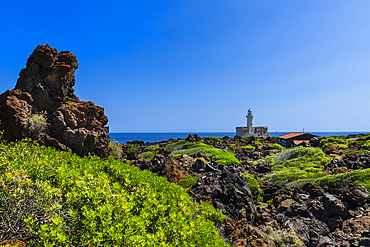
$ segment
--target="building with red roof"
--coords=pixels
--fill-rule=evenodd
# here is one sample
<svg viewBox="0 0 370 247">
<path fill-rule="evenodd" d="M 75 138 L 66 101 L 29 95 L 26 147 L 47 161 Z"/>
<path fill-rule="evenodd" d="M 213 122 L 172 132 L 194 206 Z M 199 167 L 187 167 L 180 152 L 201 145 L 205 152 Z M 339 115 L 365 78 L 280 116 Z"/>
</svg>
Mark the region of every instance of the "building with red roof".
<svg viewBox="0 0 370 247">
<path fill-rule="evenodd" d="M 308 133 L 300 132 L 302 133 L 295 132 L 291 132 L 293 133 L 290 133 L 277 137 L 277 143 L 287 148 L 291 147 L 296 146 L 304 142 L 307 143 L 314 137 L 317 137 L 317 135 L 315 135 Z"/>
</svg>

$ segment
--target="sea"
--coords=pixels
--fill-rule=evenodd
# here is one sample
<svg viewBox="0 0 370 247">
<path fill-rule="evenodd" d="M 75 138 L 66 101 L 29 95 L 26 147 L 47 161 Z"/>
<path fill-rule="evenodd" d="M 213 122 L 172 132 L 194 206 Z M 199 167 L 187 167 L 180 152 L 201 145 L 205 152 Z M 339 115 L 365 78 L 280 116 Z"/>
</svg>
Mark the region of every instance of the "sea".
<svg viewBox="0 0 370 247">
<path fill-rule="evenodd" d="M 225 136 L 234 137 L 236 133 L 234 132 L 152 132 L 148 133 L 110 133 L 111 138 L 119 143 L 124 144 L 128 141 L 136 140 L 140 140 L 146 142 L 154 142 L 165 141 L 171 139 L 182 139 L 186 138 L 190 134 L 197 134 L 201 137 L 223 137 Z M 362 134 L 366 134 L 369 132 L 308 132 L 308 133 L 320 136 L 342 136 Z M 275 137 L 286 134 L 291 132 L 270 132 L 271 136 Z"/>
</svg>

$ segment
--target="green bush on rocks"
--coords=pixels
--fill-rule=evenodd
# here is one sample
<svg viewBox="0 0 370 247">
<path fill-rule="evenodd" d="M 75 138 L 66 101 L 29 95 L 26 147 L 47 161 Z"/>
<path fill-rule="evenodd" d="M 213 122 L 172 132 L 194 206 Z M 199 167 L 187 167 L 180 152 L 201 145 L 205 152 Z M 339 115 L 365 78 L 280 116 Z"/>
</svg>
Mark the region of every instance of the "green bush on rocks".
<svg viewBox="0 0 370 247">
<path fill-rule="evenodd" d="M 192 188 L 197 182 L 199 178 L 198 177 L 188 176 L 187 177 L 187 178 L 182 180 L 178 182 L 178 185 L 182 187 L 186 190 L 188 190 Z"/>
<path fill-rule="evenodd" d="M 247 178 L 248 183 L 248 187 L 249 187 L 252 193 L 253 197 L 255 203 L 257 203 L 263 200 L 262 195 L 263 192 L 257 180 L 254 175 L 250 174 L 242 174 L 243 176 Z"/>
<path fill-rule="evenodd" d="M 280 144 L 274 143 L 269 143 L 268 146 L 272 149 L 281 150 L 285 150 L 285 147 L 281 146 Z"/>
<path fill-rule="evenodd" d="M 271 164 L 272 171 L 271 175 L 266 176 L 266 179 L 269 179 L 275 182 L 290 182 L 298 179 L 315 178 L 324 176 L 324 175 L 320 166 L 330 162 L 331 159 L 325 155 L 325 154 L 320 148 L 304 147 L 301 146 L 293 148 L 284 150 L 276 155 Z"/>
<path fill-rule="evenodd" d="M 149 151 L 145 152 L 144 152 L 140 154 L 139 153 L 139 158 L 150 160 L 152 160 L 154 158 L 155 154 L 153 152 Z"/>
<path fill-rule="evenodd" d="M 215 223 L 219 223 L 225 219 L 221 212 L 208 205 L 195 203 L 181 187 L 151 173 L 151 172 L 111 158 L 104 161 L 95 156 L 82 158 L 69 152 L 61 152 L 49 147 L 40 146 L 34 142 L 22 141 L 8 144 L 0 143 L 0 201 L 1 205 L 26 199 L 41 203 L 43 212 L 39 211 L 39 207 L 30 207 L 26 214 L 19 214 L 6 223 L 11 226 L 21 226 L 20 230 L 33 236 L 28 242 L 32 246 L 85 246 L 89 245 L 100 246 L 226 246 L 215 227 Z M 4 211 L 0 211 L 0 216 L 4 219 Z M 19 225 L 17 219 L 26 224 Z"/>
<path fill-rule="evenodd" d="M 172 153 L 170 155 L 185 154 L 190 156 L 200 152 L 204 152 L 208 157 L 216 156 L 216 161 L 221 164 L 228 165 L 233 163 L 240 164 L 240 162 L 235 156 L 232 152 L 225 150 L 214 148 L 213 147 L 206 144 L 200 142 L 192 143 L 188 142 L 184 140 L 181 140 L 167 145 L 166 150 Z"/>
</svg>

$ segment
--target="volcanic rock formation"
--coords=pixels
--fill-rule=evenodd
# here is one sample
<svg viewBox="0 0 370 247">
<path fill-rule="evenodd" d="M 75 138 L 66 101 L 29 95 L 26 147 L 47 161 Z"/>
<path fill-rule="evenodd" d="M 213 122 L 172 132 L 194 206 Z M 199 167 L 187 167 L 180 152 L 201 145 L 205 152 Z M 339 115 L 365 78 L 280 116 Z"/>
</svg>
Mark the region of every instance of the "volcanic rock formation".
<svg viewBox="0 0 370 247">
<path fill-rule="evenodd" d="M 0 127 L 4 132 L 4 138 L 8 141 L 13 141 L 28 137 L 35 139 L 42 144 L 49 146 L 53 146 L 63 150 L 71 150 L 79 155 L 83 156 L 91 153 L 104 158 L 107 157 L 107 149 L 110 139 L 106 125 L 108 120 L 104 113 L 104 109 L 95 105 L 91 102 L 82 102 L 74 93 L 75 77 L 74 73 L 78 66 L 77 58 L 71 53 L 67 51 L 59 52 L 48 45 L 39 45 L 33 52 L 27 61 L 26 67 L 21 70 L 15 88 L 0 95 L 0 119 L 1 123 Z M 35 134 L 30 127 L 30 119 L 32 115 L 44 113 L 47 125 L 44 131 Z"/>
</svg>

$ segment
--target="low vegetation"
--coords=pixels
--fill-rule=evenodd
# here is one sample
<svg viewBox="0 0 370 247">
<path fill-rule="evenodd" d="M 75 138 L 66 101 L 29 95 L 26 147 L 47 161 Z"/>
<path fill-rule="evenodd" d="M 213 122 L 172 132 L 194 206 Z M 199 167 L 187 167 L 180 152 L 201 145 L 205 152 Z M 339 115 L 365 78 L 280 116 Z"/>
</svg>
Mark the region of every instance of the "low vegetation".
<svg viewBox="0 0 370 247">
<path fill-rule="evenodd" d="M 154 152 L 148 151 L 146 152 L 144 152 L 139 155 L 139 158 L 150 160 L 151 160 L 153 159 L 155 155 Z"/>
<path fill-rule="evenodd" d="M 253 143 L 256 145 L 261 145 L 263 144 L 259 141 L 257 140 Z"/>
<path fill-rule="evenodd" d="M 324 173 L 322 171 L 321 166 L 329 162 L 330 162 L 330 158 L 326 156 L 321 149 L 317 148 L 307 147 L 297 147 L 285 150 L 277 154 L 272 160 L 271 166 L 272 170 L 272 174 L 265 177 L 276 182 L 290 182 L 299 179 L 311 178 L 315 178 L 324 176 Z"/>
<path fill-rule="evenodd" d="M 245 137 L 246 136 L 241 136 L 242 139 L 249 141 L 254 141 L 252 142 L 256 141 L 256 137 L 255 136 L 251 136 Z"/>
<path fill-rule="evenodd" d="M 254 150 L 256 148 L 254 146 L 250 145 L 246 145 L 244 146 L 240 146 L 240 148 L 242 148 L 250 150 Z"/>
<path fill-rule="evenodd" d="M 110 139 L 110 143 L 108 145 L 108 151 L 109 155 L 110 155 L 118 159 L 121 159 L 122 157 L 122 150 L 120 145 L 117 141 L 111 140 Z"/>
<path fill-rule="evenodd" d="M 200 152 L 204 152 L 208 157 L 216 156 L 216 161 L 221 164 L 228 165 L 233 163 L 240 164 L 240 161 L 235 157 L 234 153 L 226 150 L 222 150 L 220 149 L 214 148 L 201 142 L 192 143 L 182 140 L 181 140 L 168 145 L 167 144 L 166 150 L 172 153 L 170 154 L 172 155 L 185 154 L 190 156 Z"/>
<path fill-rule="evenodd" d="M 274 243 L 276 247 L 299 247 L 304 246 L 303 240 L 295 231 L 291 229 L 287 229 L 277 230 L 269 226 L 268 226 L 263 229 L 265 236 L 269 241 Z"/>
<path fill-rule="evenodd" d="M 268 145 L 270 149 L 279 150 L 285 150 L 285 147 L 281 146 L 280 144 L 274 143 L 269 143 Z"/>
<path fill-rule="evenodd" d="M 222 142 L 222 139 L 219 137 L 207 137 L 203 139 L 208 140 L 209 140 L 209 141 L 218 143 Z"/>
<path fill-rule="evenodd" d="M 367 169 L 350 171 L 350 172 L 339 174 L 333 175 L 329 175 L 313 180 L 314 183 L 323 184 L 327 184 L 330 186 L 335 186 L 339 184 L 339 183 L 348 182 L 357 183 L 363 185 L 370 193 L 370 168 Z"/>
<path fill-rule="evenodd" d="M 157 146 L 150 146 L 144 149 L 146 150 L 153 151 L 157 151 L 162 149 L 162 147 L 160 147 L 156 145 Z"/>
<path fill-rule="evenodd" d="M 248 187 L 249 187 L 252 193 L 254 202 L 257 203 L 262 201 L 263 200 L 262 193 L 263 193 L 261 188 L 255 176 L 251 174 L 243 174 L 243 176 L 247 178 L 248 183 Z"/>
<path fill-rule="evenodd" d="M 333 136 L 329 137 L 325 137 L 320 140 L 320 143 L 323 148 L 330 146 L 337 146 L 343 148 L 348 148 L 348 144 L 354 142 L 351 140 L 345 140 L 346 136 Z"/>
<path fill-rule="evenodd" d="M 165 178 L 159 177 L 146 170 L 142 171 L 138 168 L 111 158 L 104 161 L 95 156 L 82 158 L 71 153 L 58 151 L 25 140 L 20 142 L 7 144 L 0 143 L 0 203 L 2 224 L 9 226 L 7 231 L 0 231 L 0 239 L 11 239 L 22 235 L 31 246 L 189 246 L 222 246 L 226 245 L 218 234 L 215 223 L 222 222 L 225 218 L 220 211 L 206 204 L 200 204 L 193 202 L 183 189 L 177 185 L 169 182 Z"/>
<path fill-rule="evenodd" d="M 32 114 L 29 120 L 29 131 L 31 135 L 33 138 L 37 138 L 42 132 L 46 130 L 47 126 L 47 122 L 46 113 L 42 112 L 40 113 L 38 113 Z"/>
<path fill-rule="evenodd" d="M 133 153 L 134 153 L 140 150 L 140 148 L 133 145 L 130 145 L 128 149 L 127 150 L 128 152 Z"/>
<path fill-rule="evenodd" d="M 188 190 L 192 188 L 197 182 L 199 178 L 198 177 L 188 176 L 187 177 L 187 178 L 182 180 L 177 184 L 182 187 L 186 190 Z"/>
<path fill-rule="evenodd" d="M 346 136 L 337 136 L 325 137 L 320 140 L 320 144 L 321 144 L 323 148 L 330 146 L 337 146 L 345 149 L 349 148 L 351 144 L 356 143 L 356 144 L 361 146 L 364 148 L 369 149 L 370 147 L 370 135 L 368 134 L 366 135 L 359 135 L 353 138 L 349 138 Z"/>
</svg>

